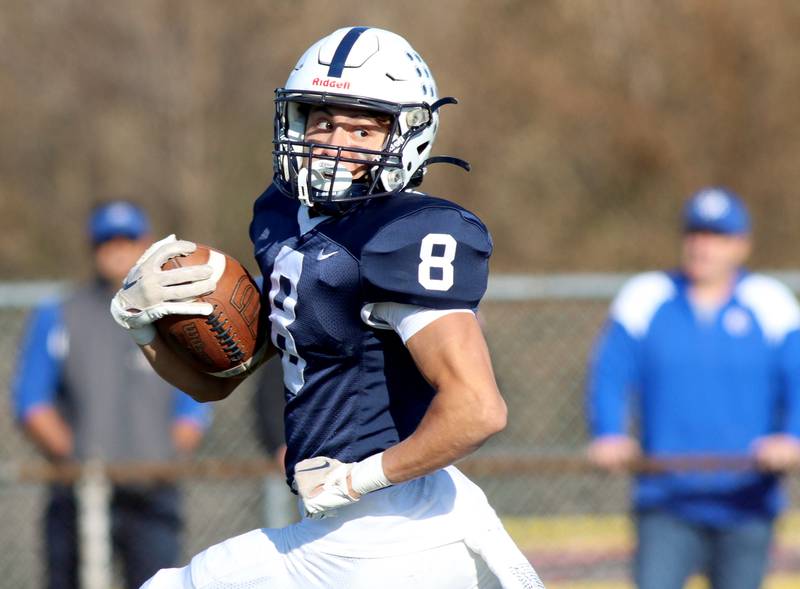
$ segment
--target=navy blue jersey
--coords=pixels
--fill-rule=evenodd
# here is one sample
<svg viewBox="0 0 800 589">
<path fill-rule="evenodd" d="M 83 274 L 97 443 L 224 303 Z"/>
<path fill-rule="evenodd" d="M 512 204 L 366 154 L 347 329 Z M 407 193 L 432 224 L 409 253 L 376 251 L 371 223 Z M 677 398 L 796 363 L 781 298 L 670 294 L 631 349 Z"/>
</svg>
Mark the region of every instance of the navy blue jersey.
<svg viewBox="0 0 800 589">
<path fill-rule="evenodd" d="M 272 339 L 282 358 L 286 399 L 284 419 L 287 448 L 286 466 L 290 479 L 297 461 L 316 456 L 327 456 L 346 462 L 358 461 L 395 444 L 415 431 L 435 392 L 423 378 L 397 334 L 369 327 L 361 319 L 361 310 L 367 303 L 398 302 L 439 309 L 476 308 L 486 288 L 492 244 L 487 229 L 476 216 L 451 202 L 416 193 L 405 193 L 363 202 L 341 216 L 308 218 L 308 208 L 270 188 L 256 201 L 250 231 L 258 264 L 265 278 L 264 305 L 269 305 Z"/>
</svg>

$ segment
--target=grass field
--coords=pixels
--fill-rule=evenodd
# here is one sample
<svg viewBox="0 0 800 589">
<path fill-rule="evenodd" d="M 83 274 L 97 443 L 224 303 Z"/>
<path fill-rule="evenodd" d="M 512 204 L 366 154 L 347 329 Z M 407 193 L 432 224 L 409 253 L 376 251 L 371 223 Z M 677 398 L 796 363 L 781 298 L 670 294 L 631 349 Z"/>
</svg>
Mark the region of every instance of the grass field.
<svg viewBox="0 0 800 589">
<path fill-rule="evenodd" d="M 633 589 L 628 579 L 628 563 L 633 544 L 633 534 L 628 518 L 622 514 L 601 516 L 574 516 L 523 518 L 503 518 L 509 532 L 524 552 L 528 555 L 549 589 Z M 776 544 L 772 560 L 771 571 L 763 589 L 797 589 L 800 585 L 800 510 L 789 513 L 779 521 Z M 696 577 L 687 585 L 687 589 L 708 589 L 704 578 Z"/>
</svg>

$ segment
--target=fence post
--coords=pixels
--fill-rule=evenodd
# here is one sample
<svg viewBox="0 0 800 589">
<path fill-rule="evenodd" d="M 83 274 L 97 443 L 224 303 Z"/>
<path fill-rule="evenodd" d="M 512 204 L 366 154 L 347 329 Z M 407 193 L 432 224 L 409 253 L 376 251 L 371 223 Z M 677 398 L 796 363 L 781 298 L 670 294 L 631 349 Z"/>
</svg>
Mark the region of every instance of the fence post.
<svg viewBox="0 0 800 589">
<path fill-rule="evenodd" d="M 101 462 L 94 461 L 86 463 L 76 487 L 78 510 L 78 525 L 80 564 L 80 589 L 108 589 L 112 588 L 112 556 L 110 510 L 111 488 L 105 473 L 105 466 Z"/>
</svg>

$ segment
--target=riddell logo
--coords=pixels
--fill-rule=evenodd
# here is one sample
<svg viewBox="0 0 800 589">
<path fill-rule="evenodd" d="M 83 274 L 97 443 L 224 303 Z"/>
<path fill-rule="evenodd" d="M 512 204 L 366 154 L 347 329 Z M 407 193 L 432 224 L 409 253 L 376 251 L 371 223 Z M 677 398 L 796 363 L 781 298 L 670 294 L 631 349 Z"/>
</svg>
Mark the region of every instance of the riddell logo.
<svg viewBox="0 0 800 589">
<path fill-rule="evenodd" d="M 312 80 L 312 85 L 330 88 L 343 89 L 350 89 L 350 82 L 339 81 L 332 79 L 322 79 L 317 77 Z"/>
</svg>

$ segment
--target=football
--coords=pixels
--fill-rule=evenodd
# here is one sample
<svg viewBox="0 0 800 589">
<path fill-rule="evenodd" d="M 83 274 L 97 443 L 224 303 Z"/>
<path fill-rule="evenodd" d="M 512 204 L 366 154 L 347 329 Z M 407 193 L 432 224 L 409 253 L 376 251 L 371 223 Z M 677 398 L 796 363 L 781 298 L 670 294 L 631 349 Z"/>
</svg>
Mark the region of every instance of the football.
<svg viewBox="0 0 800 589">
<path fill-rule="evenodd" d="M 171 348 L 198 370 L 220 377 L 229 377 L 242 374 L 258 363 L 257 354 L 263 353 L 266 322 L 261 320 L 260 290 L 247 270 L 234 258 L 207 246 L 198 244 L 196 249 L 191 255 L 172 258 L 162 265 L 162 269 L 167 270 L 192 265 L 210 263 L 220 275 L 214 291 L 196 300 L 213 304 L 214 311 L 208 316 L 194 315 L 169 315 L 156 321 L 156 328 Z"/>
</svg>

